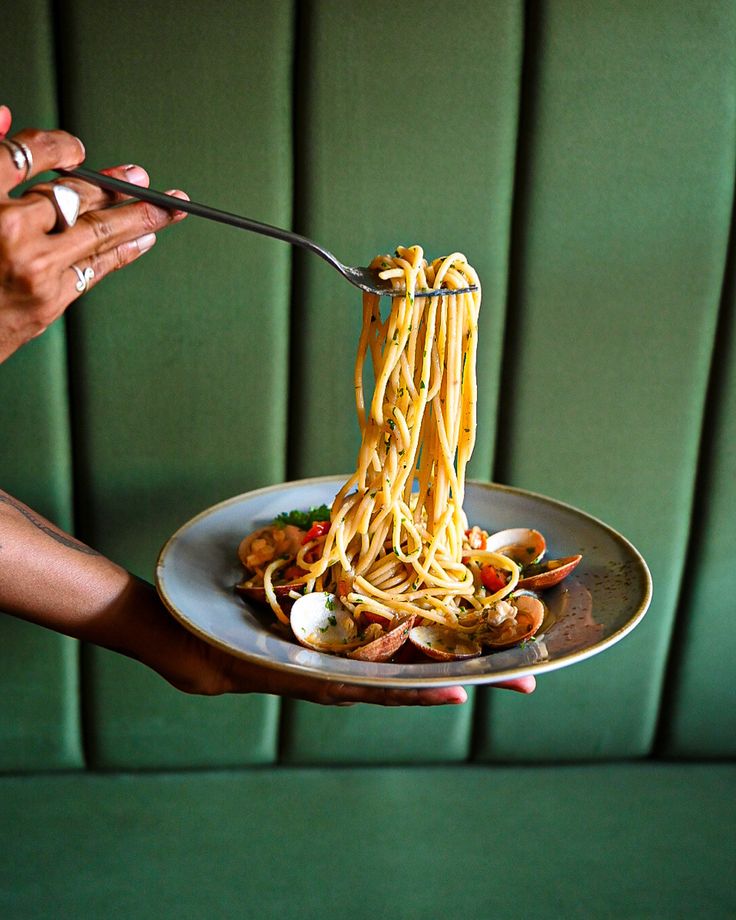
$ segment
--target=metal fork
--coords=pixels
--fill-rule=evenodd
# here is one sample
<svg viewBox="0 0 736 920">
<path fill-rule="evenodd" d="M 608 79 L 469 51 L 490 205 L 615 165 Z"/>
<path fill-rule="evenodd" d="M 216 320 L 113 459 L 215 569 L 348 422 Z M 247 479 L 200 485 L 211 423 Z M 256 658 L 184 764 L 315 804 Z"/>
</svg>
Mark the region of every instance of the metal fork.
<svg viewBox="0 0 736 920">
<path fill-rule="evenodd" d="M 155 190 L 126 182 L 83 167 L 70 170 L 57 170 L 63 175 L 75 177 L 109 191 L 118 192 L 153 204 L 166 209 L 175 209 L 271 237 L 305 249 L 321 257 L 352 284 L 364 291 L 383 296 L 402 296 L 406 290 L 393 287 L 390 281 L 379 279 L 377 270 L 364 267 L 348 266 L 339 261 L 332 253 L 309 238 L 293 232 L 192 201 L 177 198 Z M 417 292 L 426 297 L 448 293 L 448 288 Z M 452 291 L 459 294 L 477 290 L 476 285 Z"/>
</svg>

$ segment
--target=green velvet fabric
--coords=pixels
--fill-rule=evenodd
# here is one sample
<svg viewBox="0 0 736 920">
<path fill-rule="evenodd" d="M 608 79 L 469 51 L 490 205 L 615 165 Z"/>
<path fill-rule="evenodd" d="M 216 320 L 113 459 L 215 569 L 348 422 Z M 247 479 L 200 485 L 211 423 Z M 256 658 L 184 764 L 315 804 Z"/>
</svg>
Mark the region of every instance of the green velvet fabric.
<svg viewBox="0 0 736 920">
<path fill-rule="evenodd" d="M 712 375 L 703 434 L 703 461 L 696 499 L 692 537 L 683 577 L 678 626 L 672 637 L 672 663 L 662 720 L 662 746 L 670 755 L 696 757 L 706 754 L 733 758 L 736 754 L 736 686 L 733 679 L 733 664 L 728 645 L 736 613 L 733 563 L 730 557 L 730 541 L 736 518 L 736 334 L 734 327 L 736 273 L 732 254 L 726 281 L 719 334 L 713 358 Z"/>
<path fill-rule="evenodd" d="M 515 320 L 507 343 L 497 478 L 568 501 L 606 520 L 635 542 L 651 566 L 655 597 L 646 618 L 633 635 L 599 658 L 545 678 L 520 719 L 516 703 L 495 693 L 490 699 L 479 752 L 487 758 L 553 759 L 640 756 L 652 750 L 670 641 L 687 546 L 703 411 L 727 251 L 733 194 L 736 10 L 731 2 L 699 4 L 696 16 L 689 5 L 627 2 L 617 4 L 550 2 L 530 7 L 525 102 L 522 114 L 515 243 L 509 309 Z M 708 682 L 708 672 L 700 667 L 698 682 Z M 733 535 L 733 514 L 725 531 Z M 718 721 L 717 707 L 706 718 Z"/>
<path fill-rule="evenodd" d="M 635 541 L 653 568 L 656 599 L 635 634 L 600 657 L 547 676 L 531 699 L 478 689 L 469 707 L 440 711 L 336 711 L 256 697 L 213 701 L 183 697 L 128 660 L 90 649 L 84 653 L 80 686 L 76 645 L 11 622 L 3 625 L 0 725 L 0 768 L 21 770 L 80 766 L 83 747 L 93 767 L 153 769 L 258 764 L 543 761 L 642 757 L 654 747 L 685 757 L 733 756 L 735 714 L 727 655 L 712 644 L 731 624 L 735 581 L 725 553 L 734 534 L 733 269 L 726 269 L 733 203 L 736 12 L 727 0 L 678 7 L 662 2 L 471 2 L 454 18 L 435 0 L 422 4 L 408 40 L 389 4 L 225 2 L 210 17 L 190 0 L 134 8 L 88 0 L 13 5 L 3 22 L 16 38 L 0 62 L 0 77 L 19 124 L 63 124 L 84 138 L 91 167 L 136 159 L 147 166 L 156 187 L 182 186 L 195 198 L 312 234 L 348 262 L 361 263 L 399 243 L 420 242 L 431 256 L 460 247 L 481 272 L 484 295 L 481 337 L 479 439 L 471 473 L 551 494 L 600 516 Z M 270 482 L 352 468 L 358 443 L 351 381 L 361 297 L 319 261 L 269 240 L 190 218 L 135 266 L 91 292 L 43 337 L 0 367 L 0 484 L 141 575 L 151 577 L 157 552 L 174 528 L 215 501 Z"/>
<path fill-rule="evenodd" d="M 127 659 L 77 644 L 8 617 L 0 618 L 0 901 L 1 920 L 268 918 L 554 918 L 663 920 L 736 917 L 732 848 L 736 787 L 736 751 L 736 699 L 728 645 L 736 588 L 729 552 L 736 533 L 736 439 L 733 192 L 736 145 L 736 10 L 730 0 L 660 1 L 470 0 L 460 8 L 426 0 L 408 12 L 386 2 L 217 0 L 121 4 L 105 0 L 29 0 L 2 9 L 1 101 L 14 107 L 17 125 L 63 125 L 83 137 L 92 168 L 138 160 L 159 188 L 181 187 L 200 200 L 313 235 L 345 261 L 360 264 L 400 243 L 420 243 L 430 257 L 460 248 L 479 270 L 483 285 L 478 446 L 471 473 L 555 496 L 605 519 L 637 544 L 653 569 L 655 603 L 636 632 L 600 656 L 544 677 L 533 697 L 476 688 L 467 706 L 435 709 L 326 708 L 264 696 L 191 698 Z M 350 470 L 359 444 L 351 383 L 361 297 L 320 261 L 275 242 L 189 217 L 134 266 L 89 293 L 55 326 L 0 367 L 0 485 L 137 573 L 150 579 L 159 547 L 181 523 L 220 499 L 284 479 Z"/>
<path fill-rule="evenodd" d="M 0 487 L 67 528 L 72 527 L 72 475 L 64 328 L 59 324 L 0 366 Z M 62 637 L 49 634 L 3 617 L 0 621 L 0 645 L 2 660 L 0 672 L 0 769 L 51 769 L 81 766 L 80 722 L 78 716 L 78 669 L 76 644 Z M 31 124 L 50 127 L 57 123 L 52 33 L 48 4 L 35 0 L 22 4 L 12 4 L 2 12 L 3 34 L 13 35 L 13 55 L 0 54 L 0 85 L 4 102 L 12 105 L 16 128 Z"/>
<path fill-rule="evenodd" d="M 514 0 L 490 4 L 476 0 L 463 6 L 462 22 L 472 26 L 477 42 L 444 41 L 441 24 L 447 16 L 446 4 L 429 2 L 412 22 L 411 41 L 396 23 L 396 5 L 382 2 L 345 5 L 337 16 L 332 1 L 301 4 L 297 68 L 297 229 L 322 242 L 349 264 L 367 264 L 376 254 L 393 251 L 397 245 L 421 244 L 429 259 L 461 248 L 481 275 L 483 287 L 479 373 L 480 425 L 472 469 L 475 476 L 490 479 L 500 374 L 523 37 L 522 5 Z M 362 314 L 360 292 L 336 280 L 333 272 L 309 256 L 298 256 L 296 282 L 300 292 L 294 324 L 290 477 L 320 475 L 354 469 L 359 442 L 353 384 L 353 370 Z M 290 759 L 344 760 L 347 754 L 359 762 L 456 759 L 471 747 L 470 720 L 458 711 L 439 716 L 407 711 L 393 715 L 376 731 L 376 716 L 359 709 L 337 728 L 333 715 L 306 704 L 290 706 L 285 748 Z M 443 49 L 438 67 L 426 65 L 439 42 Z"/>
<path fill-rule="evenodd" d="M 215 698 L 188 697 L 163 682 L 158 675 L 110 652 L 85 650 L 83 671 L 85 692 L 83 700 L 87 738 L 87 763 L 94 768 L 164 769 L 229 767 L 275 763 L 278 753 L 280 700 L 274 696 L 247 695 L 241 698 L 222 696 Z"/>
<path fill-rule="evenodd" d="M 732 766 L 636 764 L 577 767 L 362 769 L 282 769 L 173 775 L 159 774 L 0 779 L 0 915 L 6 920 L 97 920 L 199 920 L 212 917 L 304 920 L 460 918 L 479 920 L 498 917 L 585 920 L 668 920 L 698 916 L 723 919 L 736 914 L 732 853 L 722 832 L 736 821 L 736 769 Z"/>
<path fill-rule="evenodd" d="M 386 710 L 363 706 L 353 707 L 348 710 L 319 707 L 307 703 L 289 702 L 284 705 L 281 733 L 280 762 L 295 764 L 430 764 L 468 761 L 472 754 L 473 707 L 474 691 L 470 687 L 468 704 L 462 707 L 400 708 Z"/>
<path fill-rule="evenodd" d="M 193 218 L 165 239 L 135 267 L 93 292 L 71 319 L 71 380 L 74 399 L 79 533 L 89 542 L 145 577 L 151 578 L 157 552 L 170 533 L 194 514 L 218 500 L 285 478 L 290 249 L 282 244 Z M 182 2 L 132 7 L 81 0 L 70 5 L 60 25 L 65 42 L 63 103 L 69 127 L 85 139 L 90 166 L 135 161 L 145 165 L 156 188 L 184 187 L 191 197 L 283 226 L 291 223 L 291 98 L 292 18 L 289 4 L 220 3 L 218 16 L 202 17 L 200 4 Z M 103 765 L 132 765 L 132 751 L 140 751 L 139 766 L 262 760 L 265 740 L 275 732 L 273 700 L 229 698 L 211 706 L 207 700 L 180 697 L 125 661 L 103 654 L 86 672 L 85 693 L 91 695 L 90 745 Z M 135 36 L 136 54 L 109 55 L 110 36 Z M 248 732 L 225 731 L 224 725 L 248 722 Z M 168 727 L 158 734 L 151 728 L 159 723 Z"/>
<path fill-rule="evenodd" d="M 295 83 L 297 191 L 295 221 L 302 232 L 322 242 L 347 264 L 365 265 L 378 253 L 393 252 L 397 245 L 421 244 L 430 259 L 462 248 L 481 276 L 483 287 L 480 392 L 482 418 L 473 468 L 475 477 L 490 478 L 499 380 L 517 129 L 523 31 L 522 4 L 516 0 L 487 3 L 477 0 L 463 4 L 461 32 L 471 25 L 476 41 L 444 41 L 443 28 L 448 8 L 438 0 L 422 3 L 421 15 L 412 18 L 411 37 L 397 25 L 397 8 L 387 0 L 337 7 L 332 0 L 301 2 Z M 353 386 L 355 355 L 362 316 L 360 292 L 336 280 L 333 271 L 311 256 L 297 254 L 298 294 L 293 356 L 291 477 L 331 474 L 353 469 L 359 442 Z M 443 50 L 437 66 L 427 64 L 439 45 Z"/>
</svg>

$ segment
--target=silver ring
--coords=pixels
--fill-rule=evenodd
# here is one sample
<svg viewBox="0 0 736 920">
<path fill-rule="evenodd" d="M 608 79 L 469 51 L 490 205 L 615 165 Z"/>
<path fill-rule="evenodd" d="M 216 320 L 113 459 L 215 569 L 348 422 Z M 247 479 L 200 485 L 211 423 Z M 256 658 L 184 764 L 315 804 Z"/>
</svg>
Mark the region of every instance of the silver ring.
<svg viewBox="0 0 736 920">
<path fill-rule="evenodd" d="M 71 187 L 57 182 L 47 189 L 34 188 L 30 190 L 46 196 L 52 203 L 56 212 L 56 222 L 51 232 L 60 232 L 74 226 L 79 216 L 81 200 L 81 196 Z"/>
<path fill-rule="evenodd" d="M 85 293 L 88 289 L 90 281 L 95 277 L 95 271 L 90 267 L 88 267 L 83 270 L 75 264 L 72 264 L 71 267 L 77 275 L 78 280 L 75 286 L 76 290 L 81 294 Z"/>
<path fill-rule="evenodd" d="M 33 157 L 30 148 L 24 143 L 7 138 L 0 141 L 0 145 L 6 147 L 10 154 L 14 165 L 18 171 L 24 171 L 22 182 L 26 180 L 31 172 L 33 167 Z"/>
</svg>

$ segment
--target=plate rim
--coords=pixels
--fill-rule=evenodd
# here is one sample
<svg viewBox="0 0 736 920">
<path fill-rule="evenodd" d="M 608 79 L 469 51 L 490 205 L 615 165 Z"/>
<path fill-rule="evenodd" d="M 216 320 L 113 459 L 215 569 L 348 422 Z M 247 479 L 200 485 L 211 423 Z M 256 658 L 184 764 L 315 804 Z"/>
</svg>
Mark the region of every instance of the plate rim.
<svg viewBox="0 0 736 920">
<path fill-rule="evenodd" d="M 422 676 L 409 674 L 405 677 L 332 673 L 294 662 L 284 662 L 256 655 L 234 647 L 203 629 L 178 608 L 167 594 L 163 578 L 166 557 L 172 546 L 183 534 L 205 518 L 214 515 L 220 510 L 244 500 L 291 488 L 347 481 L 349 474 L 332 474 L 281 482 L 246 491 L 219 501 L 197 513 L 182 524 L 166 539 L 157 556 L 155 568 L 155 586 L 160 599 L 170 614 L 184 627 L 202 640 L 228 654 L 262 667 L 333 683 L 401 689 L 466 685 L 491 685 L 519 678 L 546 673 L 586 660 L 619 642 L 639 624 L 649 609 L 653 594 L 653 583 L 650 570 L 643 556 L 630 540 L 605 521 L 571 504 L 528 489 L 481 479 L 467 479 L 466 484 L 544 502 L 594 523 L 622 545 L 637 565 L 645 590 L 635 612 L 623 625 L 603 639 L 550 661 L 541 660 L 533 663 L 491 672 L 456 676 Z M 330 656 L 331 660 L 342 660 L 335 656 Z"/>
</svg>

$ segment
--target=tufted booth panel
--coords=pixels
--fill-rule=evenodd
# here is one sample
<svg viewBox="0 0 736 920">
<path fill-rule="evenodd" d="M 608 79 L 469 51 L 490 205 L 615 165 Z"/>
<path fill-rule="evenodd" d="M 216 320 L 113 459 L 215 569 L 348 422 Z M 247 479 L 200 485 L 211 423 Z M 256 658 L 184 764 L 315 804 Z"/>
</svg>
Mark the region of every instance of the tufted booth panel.
<svg viewBox="0 0 736 920">
<path fill-rule="evenodd" d="M 3 489 L 24 499 L 34 508 L 68 528 L 72 526 L 72 473 L 64 325 L 58 323 L 41 339 L 35 341 L 0 368 L 0 481 Z M 5 617 L 0 617 L 0 645 L 3 662 L 0 671 L 0 769 L 42 769 L 82 766 L 81 729 L 79 713 L 79 651 L 76 643 Z M 13 55 L 0 55 L 0 86 L 8 89 L 20 116 L 30 123 L 50 127 L 57 123 L 56 88 L 53 60 L 53 36 L 46 3 L 34 1 L 3 10 L 3 28 L 17 37 Z M 16 61 L 23 61 L 22 80 L 17 79 Z"/>
<path fill-rule="evenodd" d="M 696 13 L 661 2 L 469 3 L 453 18 L 442 3 L 425 2 L 408 42 L 390 4 L 216 2 L 207 18 L 190 1 L 131 7 L 80 0 L 13 7 L 32 81 L 20 87 L 12 54 L 0 61 L 4 90 L 20 124 L 61 122 L 84 138 L 91 167 L 137 159 L 148 167 L 155 187 L 183 187 L 195 198 L 314 235 L 347 261 L 362 263 L 399 243 L 420 242 L 431 256 L 459 247 L 479 269 L 484 284 L 479 441 L 472 474 L 551 494 L 605 519 L 635 541 L 653 568 L 655 600 L 641 628 L 607 654 L 544 678 L 532 699 L 477 690 L 469 707 L 434 711 L 325 710 L 263 697 L 211 701 L 184 698 L 129 661 L 4 621 L 0 755 L 5 770 L 83 765 L 128 768 L 228 766 L 271 763 L 494 761 L 636 758 L 658 747 L 674 755 L 732 755 L 736 717 L 725 655 L 714 654 L 712 640 L 729 622 L 734 584 L 723 549 L 734 534 L 733 289 L 728 259 L 734 172 L 734 9 L 726 0 L 698 3 Z M 359 297 L 322 264 L 274 242 L 190 218 L 135 266 L 85 297 L 63 321 L 0 368 L 0 483 L 16 494 L 129 567 L 150 578 L 157 550 L 172 530 L 212 502 L 271 482 L 351 469 L 358 446 L 350 383 L 359 321 Z"/>
</svg>

